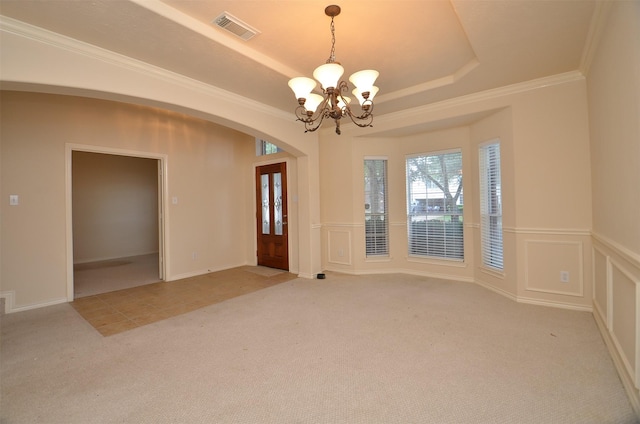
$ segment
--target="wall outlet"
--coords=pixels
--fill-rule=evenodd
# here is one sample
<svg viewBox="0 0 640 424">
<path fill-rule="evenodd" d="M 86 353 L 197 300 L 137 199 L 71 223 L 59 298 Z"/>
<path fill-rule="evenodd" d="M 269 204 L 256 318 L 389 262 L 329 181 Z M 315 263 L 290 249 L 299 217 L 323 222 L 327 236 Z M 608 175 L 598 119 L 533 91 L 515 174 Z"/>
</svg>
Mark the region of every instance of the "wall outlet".
<svg viewBox="0 0 640 424">
<path fill-rule="evenodd" d="M 560 281 L 564 283 L 568 283 L 569 281 L 569 272 L 567 271 L 561 271 L 560 274 Z"/>
<path fill-rule="evenodd" d="M 200 255 L 196 252 L 193 252 L 192 254 L 192 258 L 193 260 L 197 260 L 199 256 Z"/>
</svg>

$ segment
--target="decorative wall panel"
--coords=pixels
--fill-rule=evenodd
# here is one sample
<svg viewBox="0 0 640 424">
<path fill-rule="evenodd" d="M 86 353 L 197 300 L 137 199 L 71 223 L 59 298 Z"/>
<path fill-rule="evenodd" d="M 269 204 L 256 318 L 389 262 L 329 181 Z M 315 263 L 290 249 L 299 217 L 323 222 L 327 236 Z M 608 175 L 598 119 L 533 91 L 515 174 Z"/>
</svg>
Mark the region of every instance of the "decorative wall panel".
<svg viewBox="0 0 640 424">
<path fill-rule="evenodd" d="M 640 282 L 634 280 L 632 275 L 615 260 L 611 260 L 611 302 L 614 306 L 612 309 L 610 326 L 612 337 L 630 375 L 634 377 L 636 389 L 640 384 L 640 379 L 637 374 L 637 363 L 640 352 L 638 345 L 638 320 L 636 307 L 639 302 L 639 291 L 638 286 Z"/>
<path fill-rule="evenodd" d="M 608 259 L 606 254 L 598 248 L 594 247 L 593 252 L 593 270 L 594 286 L 593 295 L 594 303 L 599 310 L 601 316 L 606 318 L 608 315 L 609 307 L 608 303 L 609 299 L 608 290 L 609 285 L 608 270 Z M 607 325 L 609 325 L 609 320 L 607 317 Z"/>
<path fill-rule="evenodd" d="M 328 262 L 336 264 L 351 265 L 351 234 L 349 231 L 339 230 L 328 230 Z"/>
<path fill-rule="evenodd" d="M 525 290 L 572 296 L 582 297 L 584 292 L 583 259 L 583 247 L 582 242 L 539 240 L 525 240 Z"/>
</svg>

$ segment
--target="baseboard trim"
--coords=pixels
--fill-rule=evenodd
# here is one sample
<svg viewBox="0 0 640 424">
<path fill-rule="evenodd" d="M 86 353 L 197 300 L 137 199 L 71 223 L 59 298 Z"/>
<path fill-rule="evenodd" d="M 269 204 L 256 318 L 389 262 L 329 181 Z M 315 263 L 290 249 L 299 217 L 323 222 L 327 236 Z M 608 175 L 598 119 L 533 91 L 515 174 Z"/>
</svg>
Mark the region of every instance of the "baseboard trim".
<svg viewBox="0 0 640 424">
<path fill-rule="evenodd" d="M 503 296 L 513 301 L 518 302 L 518 300 L 517 296 L 513 295 L 513 294 L 502 289 L 491 285 L 485 282 L 480 280 L 476 280 L 475 283 L 487 289 Z"/>
<path fill-rule="evenodd" d="M 563 302 L 543 300 L 517 296 L 502 289 L 493 286 L 485 282 L 468 277 L 460 277 L 442 274 L 422 272 L 413 270 L 401 269 L 393 269 L 377 270 L 373 272 L 332 269 L 328 268 L 327 271 L 337 272 L 352 275 L 398 274 L 406 274 L 459 282 L 473 283 L 506 297 L 511 300 L 519 303 L 528 304 L 572 310 L 590 312 L 594 312 L 591 306 Z"/>
<path fill-rule="evenodd" d="M 493 286 L 481 280 L 476 280 L 475 283 L 483 287 L 508 298 L 509 299 L 518 303 L 528 304 L 572 310 L 588 312 L 593 312 L 593 308 L 589 306 L 571 303 L 552 301 L 530 298 L 518 296 L 499 288 Z"/>
<path fill-rule="evenodd" d="M 365 275 L 376 275 L 399 274 L 413 275 L 437 279 L 453 281 L 459 282 L 474 283 L 474 279 L 469 277 L 455 276 L 444 274 L 432 273 L 408 269 L 378 269 L 370 271 L 357 271 L 341 269 L 337 268 L 327 267 L 326 271 L 358 276 Z"/>
<path fill-rule="evenodd" d="M 0 292 L 0 298 L 1 298 L 5 299 L 4 308 L 4 313 L 6 314 L 10 313 L 13 309 L 14 302 L 15 296 L 15 291 L 2 291 L 4 292 Z"/>
<path fill-rule="evenodd" d="M 67 297 L 61 298 L 48 300 L 48 301 L 31 304 L 26 305 L 16 306 L 15 301 L 15 290 L 0 292 L 0 298 L 5 298 L 5 313 L 7 314 L 25 311 L 60 304 L 64 303 L 68 303 Z"/>
<path fill-rule="evenodd" d="M 571 303 L 543 300 L 524 297 L 517 297 L 517 302 L 522 303 L 536 305 L 552 307 L 563 309 L 573 310 L 587 312 L 593 312 L 593 308 L 590 306 Z"/>
<path fill-rule="evenodd" d="M 633 378 L 629 374 L 622 358 L 616 347 L 616 345 L 611 336 L 604 321 L 600 315 L 599 308 L 595 307 L 593 315 L 595 321 L 611 357 L 631 404 L 639 420 L 640 420 L 640 391 L 635 388 Z"/>
</svg>

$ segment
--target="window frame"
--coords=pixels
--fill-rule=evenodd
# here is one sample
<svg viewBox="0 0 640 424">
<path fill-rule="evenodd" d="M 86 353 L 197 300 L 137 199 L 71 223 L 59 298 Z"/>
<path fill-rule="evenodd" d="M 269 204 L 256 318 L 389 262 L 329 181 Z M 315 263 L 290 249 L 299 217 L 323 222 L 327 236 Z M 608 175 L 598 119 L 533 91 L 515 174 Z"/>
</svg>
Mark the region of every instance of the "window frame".
<svg viewBox="0 0 640 424">
<path fill-rule="evenodd" d="M 464 167 L 464 155 L 462 147 L 450 149 L 413 154 L 405 156 L 406 203 L 407 221 L 407 250 L 409 257 L 432 260 L 461 262 L 465 262 L 464 211 L 464 181 L 462 174 Z M 441 189 L 442 197 L 438 199 L 429 197 L 430 187 L 437 186 L 431 179 L 426 179 L 419 184 L 424 184 L 424 202 L 417 204 L 419 208 L 417 213 L 415 208 L 416 192 L 412 187 L 416 182 L 411 180 L 410 171 L 410 161 L 417 158 L 425 158 L 443 156 L 452 154 L 460 155 L 459 181 L 455 191 L 455 209 L 451 210 L 451 204 L 447 205 L 446 196 Z M 450 185 L 453 180 L 450 176 L 447 188 L 451 195 Z M 424 229 L 418 228 L 424 220 Z M 438 242 L 438 238 L 442 238 L 442 242 Z"/>
<path fill-rule="evenodd" d="M 478 174 L 480 233 L 480 240 L 481 262 L 483 267 L 491 271 L 504 272 L 504 233 L 503 228 L 501 162 L 501 144 L 500 139 L 494 139 L 478 145 Z M 497 146 L 497 152 L 492 153 L 488 150 Z M 494 156 L 492 160 L 488 155 Z M 497 154 L 497 163 L 495 157 Z"/>
<path fill-rule="evenodd" d="M 388 157 L 381 157 L 365 156 L 363 162 L 363 191 L 364 197 L 365 255 L 368 259 L 372 258 L 389 257 L 389 239 L 388 176 Z M 382 200 L 382 212 L 374 212 L 371 208 L 371 202 L 367 202 L 367 198 L 373 190 L 373 187 L 368 187 L 366 171 L 368 161 L 383 162 L 383 167 Z M 379 224 L 377 218 L 381 218 Z M 382 247 L 378 251 L 378 245 Z M 369 231 L 373 228 L 373 232 Z M 378 232 L 382 229 L 382 233 Z M 369 247 L 373 244 L 373 248 Z"/>
<path fill-rule="evenodd" d="M 278 153 L 284 151 L 276 145 L 264 139 L 256 138 L 256 156 L 264 156 Z"/>
</svg>

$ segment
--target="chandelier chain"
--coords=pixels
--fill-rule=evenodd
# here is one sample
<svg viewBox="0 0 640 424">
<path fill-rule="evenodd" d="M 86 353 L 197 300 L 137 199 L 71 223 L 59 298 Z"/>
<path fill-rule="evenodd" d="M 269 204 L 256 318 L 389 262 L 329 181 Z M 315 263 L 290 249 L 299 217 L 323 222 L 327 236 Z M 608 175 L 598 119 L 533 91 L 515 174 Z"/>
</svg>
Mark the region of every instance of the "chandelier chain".
<svg viewBox="0 0 640 424">
<path fill-rule="evenodd" d="M 332 39 L 332 43 L 331 47 L 330 56 L 326 63 L 334 63 L 335 61 L 335 30 L 334 19 L 332 16 L 330 26 Z"/>
</svg>

